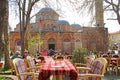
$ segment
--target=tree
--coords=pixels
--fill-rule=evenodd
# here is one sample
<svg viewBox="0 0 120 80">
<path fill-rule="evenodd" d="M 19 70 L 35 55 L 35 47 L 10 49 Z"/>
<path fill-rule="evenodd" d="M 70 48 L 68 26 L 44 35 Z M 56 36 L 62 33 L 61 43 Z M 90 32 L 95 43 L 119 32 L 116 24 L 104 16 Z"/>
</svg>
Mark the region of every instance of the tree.
<svg viewBox="0 0 120 80">
<path fill-rule="evenodd" d="M 8 47 L 9 43 L 8 34 L 8 16 L 9 12 L 8 5 L 8 0 L 0 0 L 0 6 L 1 4 L 0 11 L 0 27 L 1 27 L 0 31 L 1 29 L 0 34 L 0 41 L 1 39 L 0 44 L 0 48 L 2 51 L 1 52 L 5 54 L 5 63 L 4 68 L 9 69 L 10 68 L 9 57 L 9 51 Z"/>
<path fill-rule="evenodd" d="M 104 0 L 108 5 L 107 4 L 106 9 L 114 12 L 117 18 L 115 20 L 117 20 L 120 26 L 120 0 Z M 113 20 L 115 19 L 111 19 Z"/>
<path fill-rule="evenodd" d="M 17 3 L 19 8 L 19 14 L 20 28 L 20 32 L 22 45 L 21 48 L 22 55 L 24 55 L 25 44 L 28 42 L 26 42 L 27 40 L 26 41 L 27 37 L 25 36 L 27 36 L 29 32 L 28 33 L 29 29 L 30 20 L 30 16 L 32 9 L 32 8 L 35 4 L 36 3 L 40 0 L 21 0 L 23 1 L 19 0 L 16 0 Z"/>
<path fill-rule="evenodd" d="M 92 20 L 91 21 L 93 22 L 95 18 L 96 15 L 94 13 L 95 10 L 94 10 L 97 6 L 99 8 L 102 6 L 98 4 L 95 3 L 101 3 L 101 1 L 102 1 L 103 5 L 102 3 L 103 7 L 103 11 L 104 9 L 103 13 L 104 12 L 107 10 L 107 11 L 110 10 L 108 11 L 113 11 L 113 14 L 114 12 L 117 17 L 115 20 L 117 20 L 120 25 L 120 0 L 75 0 L 70 0 L 71 5 L 73 5 L 76 11 L 81 14 L 84 14 L 84 12 L 89 13 L 86 15 L 91 15 Z"/>
<path fill-rule="evenodd" d="M 4 46 L 3 46 L 4 45 L 4 42 L 3 42 L 3 20 L 4 20 L 4 17 L 5 16 L 4 13 L 5 13 L 4 7 L 5 8 L 5 1 L 2 0 L 0 0 L 0 5 L 2 6 L 0 7 L 0 59 L 2 57 L 3 49 L 4 49 Z M 1 60 L 1 59 L 0 60 Z"/>
</svg>

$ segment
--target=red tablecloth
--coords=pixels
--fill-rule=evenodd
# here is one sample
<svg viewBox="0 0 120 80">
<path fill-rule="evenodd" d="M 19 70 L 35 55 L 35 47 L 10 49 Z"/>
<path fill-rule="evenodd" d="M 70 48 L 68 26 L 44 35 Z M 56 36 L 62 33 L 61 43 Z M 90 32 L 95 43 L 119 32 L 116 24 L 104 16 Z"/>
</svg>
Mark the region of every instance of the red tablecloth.
<svg viewBox="0 0 120 80">
<path fill-rule="evenodd" d="M 111 58 L 111 61 L 115 61 L 119 58 Z"/>
<path fill-rule="evenodd" d="M 44 64 L 40 70 L 38 80 L 47 80 L 50 76 L 51 75 L 62 75 L 60 74 L 65 75 L 69 75 L 70 76 L 70 80 L 77 80 L 78 79 L 77 72 L 75 68 L 71 62 L 67 60 L 60 61 L 58 60 L 55 61 L 53 60 L 50 61 Z M 57 66 L 64 66 L 62 67 L 57 68 L 59 67 L 55 68 L 56 66 Z M 53 67 L 54 65 L 55 67 Z"/>
</svg>

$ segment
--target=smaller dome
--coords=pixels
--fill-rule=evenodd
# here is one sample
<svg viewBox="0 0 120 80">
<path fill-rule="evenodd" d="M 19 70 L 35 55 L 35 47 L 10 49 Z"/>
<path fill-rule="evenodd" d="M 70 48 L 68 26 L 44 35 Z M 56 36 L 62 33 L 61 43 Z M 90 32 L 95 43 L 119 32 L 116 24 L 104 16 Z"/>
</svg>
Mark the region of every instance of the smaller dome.
<svg viewBox="0 0 120 80">
<path fill-rule="evenodd" d="M 81 27 L 81 25 L 77 24 L 71 24 L 72 27 Z"/>
<path fill-rule="evenodd" d="M 55 11 L 53 9 L 49 8 L 43 8 L 38 12 L 42 12 L 51 11 Z"/>
<path fill-rule="evenodd" d="M 69 22 L 64 20 L 59 20 L 55 23 L 60 24 L 69 24 Z"/>
</svg>

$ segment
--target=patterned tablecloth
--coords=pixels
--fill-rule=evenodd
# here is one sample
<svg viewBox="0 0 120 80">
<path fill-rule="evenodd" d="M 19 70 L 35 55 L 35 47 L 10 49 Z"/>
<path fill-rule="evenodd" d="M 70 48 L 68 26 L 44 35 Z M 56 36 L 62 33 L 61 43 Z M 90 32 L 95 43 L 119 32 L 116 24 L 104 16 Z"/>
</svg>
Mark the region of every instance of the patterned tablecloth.
<svg viewBox="0 0 120 80">
<path fill-rule="evenodd" d="M 69 75 L 70 79 L 71 80 L 77 80 L 78 79 L 77 72 L 75 68 L 71 62 L 67 60 L 61 60 L 63 61 L 57 60 L 50 60 L 44 64 L 40 70 L 38 80 L 47 80 L 50 76 L 51 75 Z"/>
</svg>

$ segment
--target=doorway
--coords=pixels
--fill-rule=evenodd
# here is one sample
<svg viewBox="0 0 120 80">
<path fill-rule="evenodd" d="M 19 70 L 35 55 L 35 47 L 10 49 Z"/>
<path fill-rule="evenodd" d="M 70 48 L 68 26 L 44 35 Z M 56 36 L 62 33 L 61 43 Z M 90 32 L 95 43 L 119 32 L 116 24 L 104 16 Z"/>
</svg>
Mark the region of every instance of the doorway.
<svg viewBox="0 0 120 80">
<path fill-rule="evenodd" d="M 50 51 L 50 49 L 55 50 L 55 44 L 50 44 L 48 45 L 49 49 Z"/>
<path fill-rule="evenodd" d="M 55 39 L 54 38 L 50 38 L 48 41 L 48 49 L 56 50 L 55 49 Z"/>
</svg>

